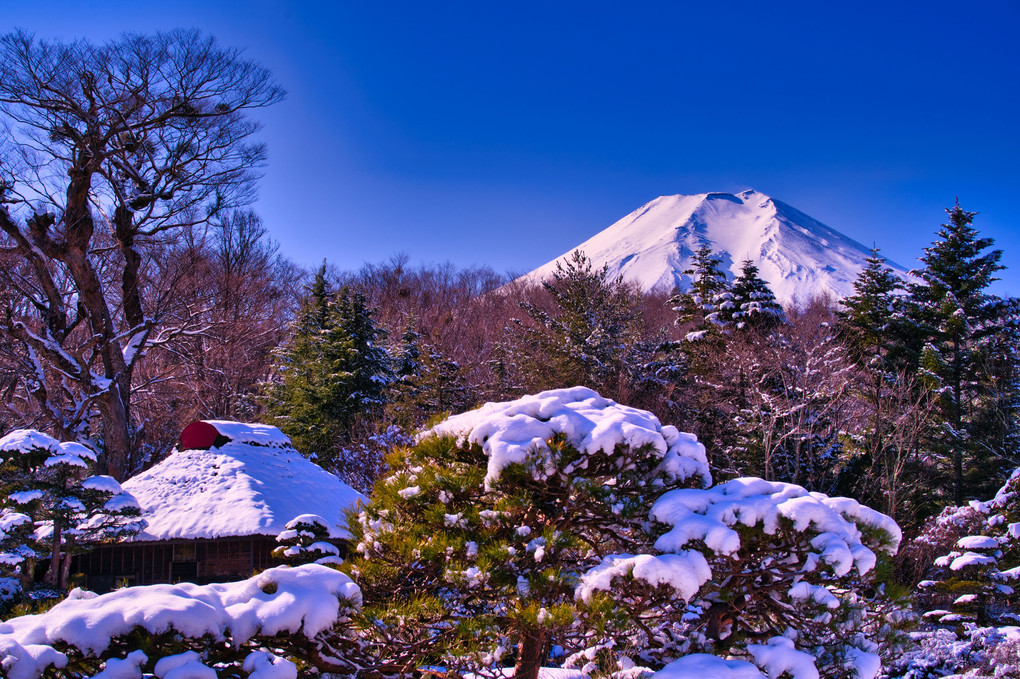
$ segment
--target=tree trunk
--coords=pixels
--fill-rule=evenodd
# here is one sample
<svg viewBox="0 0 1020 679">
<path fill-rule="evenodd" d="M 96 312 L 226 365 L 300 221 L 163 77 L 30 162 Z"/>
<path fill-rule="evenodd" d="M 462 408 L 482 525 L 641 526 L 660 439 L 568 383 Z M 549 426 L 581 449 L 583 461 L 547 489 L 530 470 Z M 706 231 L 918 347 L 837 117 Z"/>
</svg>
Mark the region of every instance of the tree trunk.
<svg viewBox="0 0 1020 679">
<path fill-rule="evenodd" d="M 115 384 L 111 389 L 99 402 L 99 408 L 102 416 L 104 443 L 100 464 L 100 468 L 119 482 L 126 480 L 128 474 L 131 455 L 131 443 L 129 431 L 129 423 L 126 402 L 119 394 L 119 386 Z"/>
<path fill-rule="evenodd" d="M 74 536 L 68 536 L 66 545 L 62 556 L 59 581 L 60 588 L 66 590 L 68 587 L 71 562 L 71 555 L 73 550 Z"/>
<path fill-rule="evenodd" d="M 959 351 L 954 351 L 953 372 L 953 386 L 954 410 L 952 420 L 954 431 L 953 440 L 954 504 L 961 507 L 964 503 L 964 493 L 963 462 L 964 452 L 960 434 L 962 427 L 962 371 L 960 367 L 961 360 Z"/>
<path fill-rule="evenodd" d="M 53 547 L 51 555 L 50 566 L 44 578 L 45 583 L 54 586 L 59 586 L 61 565 L 61 525 L 59 521 L 54 521 L 53 526 Z"/>
<path fill-rule="evenodd" d="M 518 645 L 518 656 L 514 671 L 514 679 L 538 679 L 538 674 L 548 653 L 549 635 L 547 630 L 542 629 L 529 629 L 524 631 Z"/>
</svg>

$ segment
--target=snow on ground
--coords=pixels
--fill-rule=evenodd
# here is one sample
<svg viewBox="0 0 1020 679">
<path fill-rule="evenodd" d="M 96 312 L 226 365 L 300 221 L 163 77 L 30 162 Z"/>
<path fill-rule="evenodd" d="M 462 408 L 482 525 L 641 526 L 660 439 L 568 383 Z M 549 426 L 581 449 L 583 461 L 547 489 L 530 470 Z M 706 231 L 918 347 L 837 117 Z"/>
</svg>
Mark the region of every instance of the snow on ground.
<svg viewBox="0 0 1020 679">
<path fill-rule="evenodd" d="M 463 441 L 480 445 L 488 457 L 487 484 L 495 481 L 507 465 L 523 462 L 530 453 L 549 449 L 545 442 L 557 434 L 565 435 L 569 443 L 583 453 L 593 455 L 602 452 L 611 455 L 617 446 L 650 446 L 663 460 L 663 469 L 678 480 L 700 477 L 705 486 L 712 483 L 704 447 L 693 435 L 679 432 L 675 427 L 662 425 L 652 413 L 616 403 L 585 387 L 573 387 L 542 392 L 512 401 L 486 404 L 480 408 L 449 418 L 421 435 L 453 436 Z"/>
<path fill-rule="evenodd" d="M 349 538 L 344 513 L 366 499 L 363 495 L 313 463 L 289 446 L 251 445 L 233 440 L 216 449 L 175 451 L 160 464 L 126 481 L 122 486 L 137 499 L 148 526 L 135 540 L 189 539 L 249 535 L 278 535 L 295 516 L 311 513 L 327 518 L 330 538 Z M 257 428 L 259 441 L 280 441 L 279 436 L 263 430 L 280 431 L 263 425 Z M 235 423 L 217 423 L 217 427 Z M 250 429 L 256 425 L 239 425 Z"/>
<path fill-rule="evenodd" d="M 312 564 L 294 568 L 278 566 L 244 581 L 200 586 L 188 583 L 126 588 L 99 596 L 77 590 L 44 614 L 17 617 L 0 624 L 0 666 L 8 679 L 34 679 L 48 667 L 64 668 L 68 657 L 52 648 L 52 644 L 67 643 L 86 653 L 99 654 L 109 648 L 113 639 L 140 627 L 152 635 L 173 630 L 194 640 L 206 636 L 240 645 L 257 635 L 272 636 L 280 633 L 301 634 L 309 638 L 332 626 L 348 605 L 361 606 L 361 591 L 346 575 L 326 567 Z M 170 666 L 198 663 L 198 658 L 183 654 L 162 659 L 156 665 L 156 675 L 172 679 Z M 271 677 L 272 659 L 262 658 L 251 662 L 253 670 L 262 670 L 262 677 Z M 117 671 L 131 668 L 107 665 L 107 677 L 118 677 Z M 125 659 L 135 665 L 140 656 Z"/>
<path fill-rule="evenodd" d="M 714 655 L 704 654 L 690 654 L 671 663 L 658 672 L 652 675 L 652 679 L 767 679 L 751 662 L 734 659 L 724 659 Z"/>
</svg>

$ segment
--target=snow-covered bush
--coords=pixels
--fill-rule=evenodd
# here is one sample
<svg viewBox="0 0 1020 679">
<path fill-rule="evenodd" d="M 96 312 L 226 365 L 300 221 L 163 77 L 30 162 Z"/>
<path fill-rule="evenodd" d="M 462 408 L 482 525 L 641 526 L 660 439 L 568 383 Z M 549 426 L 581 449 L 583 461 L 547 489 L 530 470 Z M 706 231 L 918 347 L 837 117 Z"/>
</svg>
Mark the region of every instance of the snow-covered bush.
<svg viewBox="0 0 1020 679">
<path fill-rule="evenodd" d="M 806 668 L 792 672 L 797 676 L 842 676 L 849 667 L 857 678 L 875 677 L 881 666 L 881 655 L 893 655 L 901 649 L 896 627 L 909 622 L 909 614 L 883 594 L 883 586 L 870 580 L 880 556 L 895 554 L 901 531 L 892 519 L 847 498 L 831 498 L 794 485 L 741 477 L 708 489 L 677 489 L 662 494 L 650 511 L 660 534 L 650 555 L 612 555 L 582 578 L 578 596 L 586 597 L 600 591 L 617 603 L 650 618 L 656 611 L 641 611 L 639 602 L 648 600 L 651 588 L 661 584 L 673 590 L 674 599 L 687 605 L 643 626 L 638 637 L 632 635 L 627 646 L 638 651 L 634 660 L 654 666 L 688 653 L 708 653 L 744 659 L 778 677 L 777 663 Z"/>
<path fill-rule="evenodd" d="M 344 672 L 349 670 L 340 647 L 342 623 L 361 604 L 360 590 L 347 576 L 325 566 L 314 565 L 272 568 L 245 581 L 200 586 L 187 583 L 126 588 L 99 596 L 78 590 L 45 613 L 14 618 L 0 624 L 0 674 L 8 679 L 33 679 L 44 676 L 113 679 L 139 679 L 144 675 L 167 679 L 245 675 L 259 679 L 295 679 L 301 666 Z"/>
<path fill-rule="evenodd" d="M 49 558 L 51 564 L 45 578 L 49 584 L 67 587 L 71 555 L 92 544 L 120 539 L 138 532 L 143 527 L 137 502 L 112 477 L 101 475 L 87 476 L 89 466 L 96 461 L 96 453 L 80 443 L 62 442 L 36 430 L 15 430 L 0 439 L 0 575 L 18 578 L 23 585 L 30 584 L 33 564 L 40 558 Z"/>
<path fill-rule="evenodd" d="M 390 461 L 394 473 L 377 485 L 372 502 L 354 523 L 358 554 L 348 566 L 370 594 L 364 628 L 383 635 L 408 658 L 419 644 L 417 660 L 485 673 L 513 664 L 516 676 L 531 676 L 552 658 L 587 675 L 633 675 L 666 666 L 673 676 L 724 661 L 705 659 L 704 654 L 723 657 L 735 671 L 777 676 L 788 670 L 798 678 L 845 675 L 848 667 L 857 678 L 873 678 L 904 614 L 870 578 L 879 559 L 896 551 L 901 531 L 891 519 L 846 498 L 831 498 L 788 484 L 741 478 L 712 488 L 710 479 L 702 446 L 690 435 L 662 425 L 650 413 L 622 406 L 581 387 L 547 392 L 453 416 L 424 434 L 415 447 L 396 451 Z"/>
<path fill-rule="evenodd" d="M 704 450 L 694 437 L 663 426 L 649 413 L 620 405 L 582 387 L 545 392 L 506 403 L 496 403 L 450 418 L 424 434 L 415 447 L 396 450 L 389 460 L 393 474 L 377 483 L 371 503 L 351 525 L 358 548 L 347 565 L 369 595 L 366 630 L 385 635 L 390 651 L 418 662 L 441 662 L 452 669 L 480 671 L 509 664 L 517 667 L 517 676 L 533 676 L 555 645 L 570 653 L 586 637 L 574 593 L 581 573 L 614 552 L 638 550 L 650 544 L 646 527 L 649 506 L 664 489 L 710 482 Z M 585 614 L 590 624 L 613 624 L 618 611 Z"/>
<path fill-rule="evenodd" d="M 918 539 L 922 540 L 931 535 L 947 535 L 955 539 L 946 551 L 934 559 L 927 579 L 919 584 L 918 602 L 926 609 L 925 618 L 931 622 L 955 625 L 962 622 L 974 622 L 980 625 L 999 624 L 1015 624 L 1020 621 L 1015 608 L 1018 602 L 1014 589 L 1015 582 L 1020 576 L 1020 470 L 1017 470 L 991 500 L 983 502 L 973 501 L 966 507 L 950 508 L 935 518 Z"/>
<path fill-rule="evenodd" d="M 337 546 L 329 542 L 330 538 L 329 524 L 323 517 L 312 514 L 303 514 L 296 517 L 286 524 L 285 529 L 275 539 L 281 545 L 273 550 L 273 554 L 293 566 L 314 563 L 325 565 L 338 565 L 342 563 Z"/>
<path fill-rule="evenodd" d="M 916 636 L 921 648 L 899 662 L 892 675 L 921 679 L 965 672 L 981 673 L 994 671 L 995 677 L 1020 677 L 1020 636 L 1017 632 L 1019 599 L 1015 591 L 1020 573 L 1020 470 L 1017 470 L 991 500 L 983 502 L 973 501 L 968 506 L 948 508 L 930 522 L 913 542 L 930 550 L 940 546 L 942 553 L 933 559 L 926 579 L 920 582 L 915 599 L 927 625 Z"/>
</svg>

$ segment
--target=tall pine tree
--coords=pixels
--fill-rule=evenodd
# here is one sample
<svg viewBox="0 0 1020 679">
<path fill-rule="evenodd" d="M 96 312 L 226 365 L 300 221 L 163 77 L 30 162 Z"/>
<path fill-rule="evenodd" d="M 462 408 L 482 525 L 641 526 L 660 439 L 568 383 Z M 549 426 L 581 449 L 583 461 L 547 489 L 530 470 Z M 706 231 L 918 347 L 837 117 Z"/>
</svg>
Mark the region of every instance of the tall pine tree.
<svg viewBox="0 0 1020 679">
<path fill-rule="evenodd" d="M 278 354 L 279 381 L 269 386 L 267 407 L 282 430 L 290 436 L 297 449 L 309 454 L 314 453 L 325 468 L 333 467 L 339 449 L 351 440 L 360 421 L 379 413 L 385 403 L 387 390 L 393 379 L 389 357 L 382 344 L 387 334 L 375 322 L 364 296 L 347 288 L 335 293 L 329 290 L 324 264 L 317 272 L 304 301 L 290 339 Z"/>
<path fill-rule="evenodd" d="M 752 260 L 748 259 L 743 262 L 741 273 L 735 280 L 731 289 L 731 308 L 729 317 L 738 329 L 749 328 L 761 330 L 768 330 L 787 322 L 786 315 L 781 304 L 777 300 L 768 283 L 759 276 L 759 270 Z"/>
<path fill-rule="evenodd" d="M 528 301 L 520 304 L 536 324 L 525 330 L 524 339 L 530 346 L 534 364 L 531 368 L 538 388 L 579 385 L 589 386 L 613 397 L 619 396 L 627 378 L 629 354 L 641 337 L 640 297 L 618 277 L 614 279 L 608 274 L 608 265 L 598 268 L 581 251 L 575 251 L 568 260 L 558 263 L 550 281 L 542 284 L 551 297 L 554 309 L 548 311 Z"/>
<path fill-rule="evenodd" d="M 726 326 L 733 309 L 729 285 L 726 275 L 721 269 L 722 259 L 714 253 L 711 247 L 706 241 L 693 255 L 691 267 L 682 273 L 691 277 L 691 287 L 686 291 L 677 293 L 668 301 L 677 315 L 676 324 L 689 331 L 686 336 L 691 340 L 705 339 L 709 335 L 718 335 L 721 329 Z"/>
<path fill-rule="evenodd" d="M 981 424 L 989 419 L 986 410 L 996 405 L 991 388 L 993 381 L 988 371 L 990 353 L 1007 331 L 1007 306 L 1002 299 L 988 292 L 988 287 L 996 280 L 995 273 L 1004 268 L 1000 263 L 1002 251 L 992 248 L 993 239 L 980 237 L 972 225 L 976 213 L 963 210 L 958 203 L 947 212 L 950 218 L 920 261 L 925 266 L 912 272 L 921 281 L 911 285 L 909 315 L 924 340 L 920 362 L 922 379 L 938 396 L 940 430 L 933 444 L 951 463 L 951 485 L 953 502 L 959 506 L 969 494 L 986 495 L 998 485 L 1003 463 L 1014 452 L 1000 448 L 1003 437 L 989 433 Z M 1016 430 L 1014 421 L 1006 424 L 1006 429 Z"/>
</svg>

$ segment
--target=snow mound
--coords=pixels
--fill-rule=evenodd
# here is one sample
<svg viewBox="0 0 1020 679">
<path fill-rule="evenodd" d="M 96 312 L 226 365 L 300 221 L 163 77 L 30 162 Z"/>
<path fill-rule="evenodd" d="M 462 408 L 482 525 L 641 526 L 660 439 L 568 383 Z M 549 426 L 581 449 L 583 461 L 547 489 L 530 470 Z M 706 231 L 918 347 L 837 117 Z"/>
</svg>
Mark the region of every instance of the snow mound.
<svg viewBox="0 0 1020 679">
<path fill-rule="evenodd" d="M 327 518 L 330 538 L 351 538 L 346 526 L 344 513 L 366 499 L 363 495 L 313 463 L 292 448 L 231 442 L 206 450 L 175 451 L 163 462 L 125 482 L 122 487 L 137 500 L 148 526 L 135 540 L 189 539 L 252 535 L 278 535 L 295 516 L 312 513 Z"/>
<path fill-rule="evenodd" d="M 977 549 L 998 549 L 1000 545 L 997 539 L 991 537 L 978 535 L 970 535 L 959 539 L 955 545 L 962 549 L 972 550 Z"/>
<path fill-rule="evenodd" d="M 766 679 L 764 675 L 751 663 L 743 660 L 731 659 L 724 659 L 714 655 L 700 654 L 687 655 L 667 665 L 661 670 L 652 675 L 650 679 Z"/>
<path fill-rule="evenodd" d="M 284 566 L 270 569 L 245 581 L 200 586 L 187 583 L 126 588 L 91 598 L 69 598 L 42 614 L 19 617 L 0 623 L 0 664 L 9 679 L 27 679 L 40 676 L 47 667 L 64 668 L 68 657 L 53 648 L 54 644 L 70 644 L 85 653 L 97 655 L 109 648 L 114 638 L 140 628 L 151 634 L 163 634 L 171 629 L 190 638 L 208 637 L 240 646 L 257 635 L 302 634 L 309 639 L 333 625 L 350 606 L 361 606 L 361 591 L 352 580 L 336 570 L 314 564 L 292 568 Z M 156 666 L 156 676 L 171 677 L 172 668 L 197 662 L 197 654 L 181 654 L 160 659 Z M 129 668 L 107 665 L 108 676 Z M 266 669 L 264 663 L 253 661 L 257 668 Z"/>
<path fill-rule="evenodd" d="M 616 403 L 585 387 L 573 387 L 542 392 L 512 401 L 486 404 L 480 408 L 451 417 L 420 436 L 454 436 L 462 443 L 479 444 L 488 457 L 486 484 L 496 482 L 504 468 L 511 464 L 524 462 L 530 454 L 548 449 L 547 441 L 560 433 L 578 451 L 590 456 L 601 452 L 611 456 L 618 446 L 640 447 L 649 446 L 662 460 L 662 470 L 679 481 L 699 476 L 705 486 L 712 484 L 704 447 L 693 435 L 679 432 L 675 427 L 662 425 L 652 413 Z"/>
<path fill-rule="evenodd" d="M 787 674 L 794 679 L 819 679 L 819 673 L 815 666 L 813 657 L 809 654 L 796 649 L 792 640 L 784 637 L 772 637 L 765 645 L 750 645 L 746 648 L 758 665 L 765 669 L 769 677 L 777 677 Z"/>
<path fill-rule="evenodd" d="M 692 541 L 699 541 L 718 555 L 734 555 L 741 548 L 740 536 L 735 527 L 761 525 L 766 534 L 775 534 L 780 526 L 780 518 L 792 522 L 794 531 L 801 532 L 810 529 L 817 533 L 809 542 L 819 560 L 829 565 L 837 576 L 844 576 L 855 566 L 862 575 L 875 566 L 876 556 L 862 541 L 862 528 L 885 533 L 884 549 L 894 555 L 901 539 L 900 527 L 890 518 L 847 498 L 830 498 L 822 494 L 810 493 L 800 486 L 748 477 L 733 480 L 708 489 L 679 489 L 666 492 L 652 505 L 651 518 L 672 527 L 656 541 L 655 549 L 665 552 L 679 552 Z M 806 571 L 814 566 L 805 563 Z"/>
</svg>

